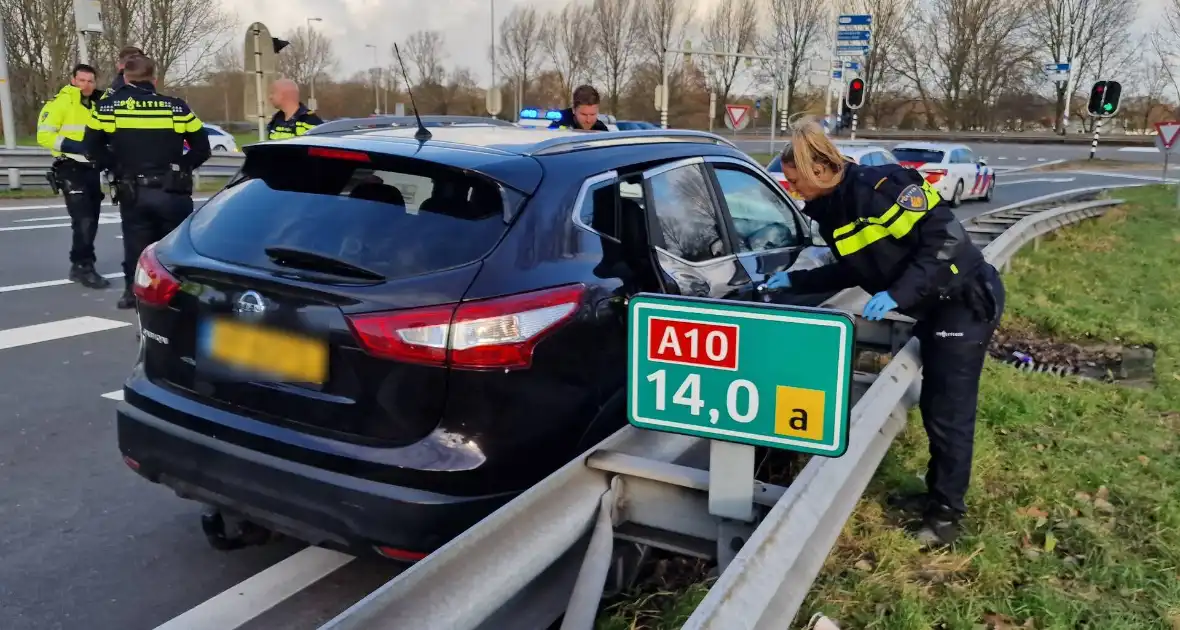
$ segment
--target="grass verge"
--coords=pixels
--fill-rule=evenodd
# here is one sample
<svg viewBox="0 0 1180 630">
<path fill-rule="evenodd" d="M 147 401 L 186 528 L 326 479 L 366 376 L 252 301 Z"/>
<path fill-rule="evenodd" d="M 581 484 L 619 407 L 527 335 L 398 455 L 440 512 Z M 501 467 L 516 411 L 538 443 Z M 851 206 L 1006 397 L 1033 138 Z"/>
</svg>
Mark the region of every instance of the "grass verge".
<svg viewBox="0 0 1180 630">
<path fill-rule="evenodd" d="M 47 186 L 37 188 L 23 188 L 18 190 L 4 189 L 0 190 L 0 199 L 48 199 L 60 197 L 60 195 L 55 195 Z M 229 178 L 216 178 L 202 177 L 200 185 L 194 188 L 194 194 L 217 192 L 223 188 Z M 109 200 L 109 193 L 105 201 Z"/>
<path fill-rule="evenodd" d="M 999 628 L 1180 630 L 1180 327 L 1180 277 L 1180 227 L 1174 189 L 1153 187 L 1120 191 L 1127 204 L 1100 219 L 1062 231 L 1036 251 L 1023 251 L 1005 277 L 1009 302 L 1004 326 L 1033 327 L 1058 339 L 1152 344 L 1157 348 L 1156 387 L 1146 390 L 1023 373 L 989 360 L 982 382 L 970 516 L 965 535 L 953 549 L 923 554 L 882 508 L 886 493 L 901 488 L 920 489 L 926 458 L 926 439 L 916 419 L 896 441 L 842 533 L 795 624 L 801 627 L 814 612 L 823 612 L 846 628 L 904 630 Z M 663 617 L 620 606 L 603 612 L 598 628 L 677 628 L 686 615 L 667 623 Z M 700 584 L 666 597 L 664 611 L 692 610 L 706 591 Z"/>
</svg>

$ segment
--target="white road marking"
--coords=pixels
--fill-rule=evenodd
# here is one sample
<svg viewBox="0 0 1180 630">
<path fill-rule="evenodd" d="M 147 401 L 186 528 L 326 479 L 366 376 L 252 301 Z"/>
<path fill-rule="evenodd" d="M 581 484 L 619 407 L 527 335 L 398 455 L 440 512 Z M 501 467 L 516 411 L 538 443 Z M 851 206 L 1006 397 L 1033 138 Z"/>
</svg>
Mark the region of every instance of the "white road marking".
<svg viewBox="0 0 1180 630">
<path fill-rule="evenodd" d="M 1067 160 L 1061 159 L 1054 160 L 1027 166 L 1017 167 L 1004 171 L 1006 173 L 1012 173 L 1036 169 L 1063 163 Z M 1018 158 L 1022 160 L 1026 158 Z"/>
<path fill-rule="evenodd" d="M 1160 151 L 1155 147 L 1123 147 L 1118 149 L 1119 152 L 1125 152 L 1148 153 L 1157 153 Z"/>
<path fill-rule="evenodd" d="M 86 316 L 4 330 L 0 330 L 0 350 L 28 345 L 76 336 L 131 326 L 129 322 Z"/>
<path fill-rule="evenodd" d="M 1126 173 L 1121 173 L 1109 171 L 1079 171 L 1071 171 L 1081 175 L 1123 178 L 1142 181 L 1146 181 L 1170 183 L 1176 183 L 1177 179 L 1169 179 L 1165 180 L 1160 176 L 1154 176 L 1138 175 Z"/>
<path fill-rule="evenodd" d="M 1037 178 L 1021 180 L 1005 180 L 997 183 L 996 186 L 1042 182 L 1051 183 L 1063 183 L 1075 181 L 1077 177 L 1063 177 L 1061 178 Z"/>
<path fill-rule="evenodd" d="M 352 561 L 353 556 L 317 547 L 308 547 L 180 615 L 156 627 L 155 630 L 232 630 L 245 624 L 302 590 Z"/>
<path fill-rule="evenodd" d="M 60 216 L 19 219 L 13 219 L 13 223 L 41 222 L 46 221 L 67 221 L 72 220 L 70 216 Z M 99 216 L 100 218 L 107 218 L 120 219 L 119 214 L 114 212 L 102 212 Z"/>
<path fill-rule="evenodd" d="M 1045 162 L 1046 160 L 1046 158 L 1037 158 L 1037 162 Z"/>
<path fill-rule="evenodd" d="M 0 232 L 26 231 L 28 230 L 56 228 L 65 227 L 71 227 L 71 223 L 58 223 L 34 225 L 22 226 L 16 226 L 0 227 Z M 100 225 L 121 223 L 120 219 L 107 216 L 100 216 L 98 223 Z"/>
<path fill-rule="evenodd" d="M 999 157 L 996 159 L 1001 160 L 1005 160 L 1009 158 L 1005 157 Z"/>
<path fill-rule="evenodd" d="M 55 204 L 32 205 L 16 206 L 0 206 L 0 212 L 9 211 L 31 211 L 42 210 L 65 209 L 64 203 L 59 203 Z M 117 211 L 118 207 L 116 204 L 105 203 L 101 207 L 108 207 Z M 193 201 L 198 203 L 207 201 L 210 197 L 202 197 L 198 198 L 194 198 Z"/>
<path fill-rule="evenodd" d="M 121 389 L 115 391 L 106 393 L 102 395 L 102 398 L 118 401 L 124 400 L 124 391 Z"/>
<path fill-rule="evenodd" d="M 67 285 L 73 282 L 68 279 L 55 280 L 38 282 L 16 285 L 0 286 L 0 293 L 12 292 L 17 291 L 32 289 Z M 108 279 L 119 278 L 123 276 L 122 272 L 103 274 L 103 277 Z"/>
</svg>

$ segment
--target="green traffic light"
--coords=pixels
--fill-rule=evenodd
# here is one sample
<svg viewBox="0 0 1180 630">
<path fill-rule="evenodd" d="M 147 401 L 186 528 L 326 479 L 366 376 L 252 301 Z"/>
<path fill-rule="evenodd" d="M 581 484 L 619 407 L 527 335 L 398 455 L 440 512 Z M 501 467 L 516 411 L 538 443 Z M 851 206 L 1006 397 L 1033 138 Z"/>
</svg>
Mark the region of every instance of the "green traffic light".
<svg viewBox="0 0 1180 630">
<path fill-rule="evenodd" d="M 1112 111 L 1113 107 L 1113 105 L 1109 103 L 1105 104 L 1104 105 L 1104 110 L 1110 112 L 1108 111 Z"/>
</svg>

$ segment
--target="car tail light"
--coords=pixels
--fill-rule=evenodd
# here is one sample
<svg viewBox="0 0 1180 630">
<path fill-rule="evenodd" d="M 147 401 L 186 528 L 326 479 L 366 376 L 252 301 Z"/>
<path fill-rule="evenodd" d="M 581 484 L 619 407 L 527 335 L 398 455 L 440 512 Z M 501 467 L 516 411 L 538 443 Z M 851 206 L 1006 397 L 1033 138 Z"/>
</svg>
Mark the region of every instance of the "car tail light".
<svg viewBox="0 0 1180 630">
<path fill-rule="evenodd" d="M 923 171 L 922 172 L 927 182 L 934 184 L 941 180 L 941 178 L 947 175 L 948 171 L 944 169 L 934 169 Z"/>
<path fill-rule="evenodd" d="M 134 276 L 133 291 L 140 302 L 156 306 L 167 306 L 180 287 L 180 283 L 160 262 L 155 252 L 156 244 L 154 243 L 145 248 L 139 258 Z"/>
<path fill-rule="evenodd" d="M 370 158 L 368 154 L 364 152 L 329 148 L 323 147 L 310 147 L 307 154 L 312 157 L 319 157 L 331 159 L 361 162 L 371 162 Z"/>
<path fill-rule="evenodd" d="M 573 318 L 580 306 L 585 289 L 585 285 L 577 284 L 510 296 L 421 309 L 349 316 L 349 321 L 358 339 L 366 351 L 375 356 L 413 363 L 477 370 L 525 368 L 531 366 L 534 347 L 548 334 Z"/>
<path fill-rule="evenodd" d="M 397 561 L 406 562 L 416 562 L 426 558 L 428 554 L 420 552 L 409 551 L 386 546 L 375 546 L 374 549 L 381 555 L 386 558 Z"/>
</svg>

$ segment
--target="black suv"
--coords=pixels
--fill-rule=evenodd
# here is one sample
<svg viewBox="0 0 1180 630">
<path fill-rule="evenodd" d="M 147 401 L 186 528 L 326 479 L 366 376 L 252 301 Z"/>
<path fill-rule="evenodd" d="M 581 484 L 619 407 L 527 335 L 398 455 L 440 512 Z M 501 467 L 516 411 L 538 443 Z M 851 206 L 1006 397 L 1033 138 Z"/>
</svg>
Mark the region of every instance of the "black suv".
<svg viewBox="0 0 1180 630">
<path fill-rule="evenodd" d="M 762 284 L 771 273 L 789 267 L 810 243 L 809 228 L 782 189 L 758 164 L 719 136 L 691 131 L 588 132 L 535 130 L 489 123 L 433 124 L 433 138 L 415 139 L 415 126 L 362 121 L 287 140 L 249 145 L 241 172 L 176 230 L 144 252 L 135 271 L 141 346 L 117 413 L 119 448 L 133 471 L 213 508 L 202 519 L 212 544 L 226 549 L 280 532 L 317 545 L 411 561 L 421 558 L 625 424 L 625 300 L 638 291 L 656 291 L 741 300 L 765 299 Z M 789 296 L 793 303 L 816 304 L 825 296 Z"/>
</svg>

